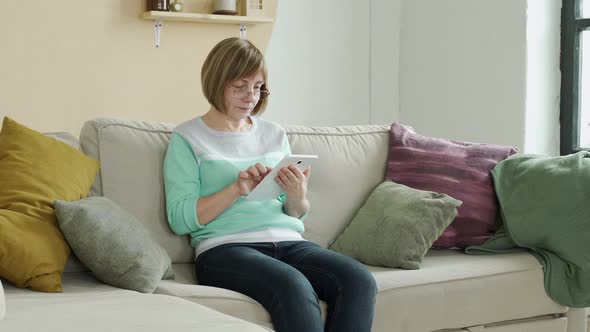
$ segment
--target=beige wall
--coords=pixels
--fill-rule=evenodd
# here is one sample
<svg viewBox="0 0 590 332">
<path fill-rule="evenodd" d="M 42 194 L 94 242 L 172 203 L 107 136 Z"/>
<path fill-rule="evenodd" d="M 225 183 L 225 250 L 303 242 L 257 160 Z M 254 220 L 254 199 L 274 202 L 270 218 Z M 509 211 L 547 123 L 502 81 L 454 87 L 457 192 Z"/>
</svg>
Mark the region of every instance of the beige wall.
<svg viewBox="0 0 590 332">
<path fill-rule="evenodd" d="M 207 111 L 208 105 L 200 90 L 200 68 L 208 52 L 218 40 L 232 36 L 239 36 L 239 26 L 230 25 L 164 22 L 160 49 L 155 49 L 153 22 L 139 19 L 145 8 L 145 0 L 108 0 L 90 1 L 52 0 L 48 1 L 4 1 L 2 10 L 4 14 L 0 36 L 0 116 L 6 115 L 38 131 L 68 131 L 77 135 L 83 122 L 91 118 L 104 116 L 177 123 Z M 272 23 L 248 27 L 248 38 L 262 50 L 266 49 L 272 30 Z M 209 0 L 184 0 L 188 12 L 208 8 Z M 276 0 L 267 0 L 269 16 L 275 17 Z"/>
</svg>

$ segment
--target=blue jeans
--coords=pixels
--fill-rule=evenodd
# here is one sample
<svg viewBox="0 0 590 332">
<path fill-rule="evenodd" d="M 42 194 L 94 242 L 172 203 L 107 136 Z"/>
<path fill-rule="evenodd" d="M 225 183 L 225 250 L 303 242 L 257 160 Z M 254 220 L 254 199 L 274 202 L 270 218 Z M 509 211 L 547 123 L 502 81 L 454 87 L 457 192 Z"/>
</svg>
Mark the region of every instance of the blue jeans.
<svg viewBox="0 0 590 332">
<path fill-rule="evenodd" d="M 364 265 L 351 258 L 321 247 L 315 243 L 304 241 L 284 241 L 286 242 L 246 243 L 231 243 L 212 248 L 199 255 L 195 265 L 199 284 L 233 290 L 251 297 L 260 303 L 270 314 L 276 332 L 300 332 L 333 331 L 342 332 L 351 331 L 358 332 L 371 331 L 377 289 L 375 281 Z M 325 328 L 320 315 L 320 299 L 327 303 L 327 314 Z"/>
</svg>

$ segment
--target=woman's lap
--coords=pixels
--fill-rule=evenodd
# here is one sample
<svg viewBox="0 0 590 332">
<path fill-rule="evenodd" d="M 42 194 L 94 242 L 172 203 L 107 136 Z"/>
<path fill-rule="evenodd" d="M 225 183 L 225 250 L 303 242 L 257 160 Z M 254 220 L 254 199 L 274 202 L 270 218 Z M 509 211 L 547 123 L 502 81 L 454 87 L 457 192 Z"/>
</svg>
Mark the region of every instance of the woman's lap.
<svg viewBox="0 0 590 332">
<path fill-rule="evenodd" d="M 200 284 L 233 290 L 251 297 L 263 305 L 271 314 L 274 325 L 284 323 L 285 327 L 276 329 L 283 331 L 299 328 L 314 331 L 323 331 L 323 327 L 319 330 L 317 325 L 322 325 L 319 308 L 319 299 L 326 301 L 328 305 L 327 327 L 334 326 L 334 330 L 342 330 L 343 326 L 338 326 L 338 320 L 349 326 L 360 320 L 345 322 L 353 309 L 357 313 L 366 312 L 366 319 L 372 320 L 376 290 L 375 281 L 364 265 L 351 258 L 321 247 L 309 241 L 291 241 L 274 243 L 250 243 L 228 244 L 213 248 L 201 254 L 197 260 L 197 277 Z M 357 327 L 358 331 L 370 330 L 370 323 L 364 323 Z M 307 326 L 295 325 L 303 323 L 292 318 L 307 317 Z"/>
</svg>

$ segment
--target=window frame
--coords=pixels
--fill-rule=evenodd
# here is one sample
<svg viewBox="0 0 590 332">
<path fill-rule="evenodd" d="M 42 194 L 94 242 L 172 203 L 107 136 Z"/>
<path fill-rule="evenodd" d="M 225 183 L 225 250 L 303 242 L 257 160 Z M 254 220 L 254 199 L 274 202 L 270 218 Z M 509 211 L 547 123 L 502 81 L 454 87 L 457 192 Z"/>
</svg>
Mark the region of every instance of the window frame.
<svg viewBox="0 0 590 332">
<path fill-rule="evenodd" d="M 583 148 L 579 146 L 580 130 L 580 98 L 579 93 L 581 66 L 581 47 L 580 38 L 583 30 L 590 31 L 590 18 L 581 18 L 582 6 L 582 0 L 562 0 L 561 25 L 561 58 L 560 62 L 561 76 L 560 121 L 560 151 L 561 155 L 571 154 L 583 150 L 590 150 L 590 147 Z"/>
</svg>

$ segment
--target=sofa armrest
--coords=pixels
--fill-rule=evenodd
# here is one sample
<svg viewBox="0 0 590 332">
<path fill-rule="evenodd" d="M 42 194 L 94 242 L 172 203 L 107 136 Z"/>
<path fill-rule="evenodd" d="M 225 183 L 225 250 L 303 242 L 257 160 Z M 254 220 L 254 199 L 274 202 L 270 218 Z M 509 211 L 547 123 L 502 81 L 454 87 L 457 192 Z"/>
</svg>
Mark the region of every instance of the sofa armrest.
<svg viewBox="0 0 590 332">
<path fill-rule="evenodd" d="M 5 314 L 5 300 L 4 291 L 2 286 L 2 282 L 0 280 L 0 320 L 2 320 L 4 318 Z"/>
</svg>

